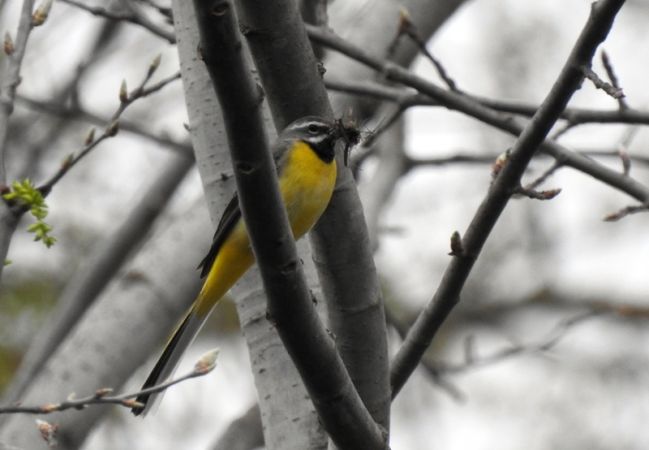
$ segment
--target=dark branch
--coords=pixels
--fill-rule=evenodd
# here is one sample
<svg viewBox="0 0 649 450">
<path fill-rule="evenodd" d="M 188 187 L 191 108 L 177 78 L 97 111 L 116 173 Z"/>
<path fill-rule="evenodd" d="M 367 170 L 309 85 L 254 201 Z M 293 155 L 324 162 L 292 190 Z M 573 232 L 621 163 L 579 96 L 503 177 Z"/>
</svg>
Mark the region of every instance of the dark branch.
<svg viewBox="0 0 649 450">
<path fill-rule="evenodd" d="M 331 339 L 319 319 L 303 276 L 302 269 L 279 193 L 274 165 L 267 144 L 261 117 L 261 94 L 245 62 L 232 5 L 229 1 L 218 0 L 207 3 L 194 0 L 201 39 L 201 52 L 217 92 L 222 109 L 233 161 L 241 207 L 267 294 L 269 312 L 276 323 L 280 336 L 297 367 L 326 429 L 334 441 L 343 448 L 386 449 L 387 445 L 382 431 L 365 408 L 348 375 Z"/>
<path fill-rule="evenodd" d="M 327 79 L 326 84 L 327 88 L 334 91 L 344 92 L 353 95 L 365 96 L 381 100 L 395 102 L 405 107 L 422 106 L 449 106 L 443 99 L 439 99 L 426 95 L 414 92 L 412 90 L 385 85 L 371 80 L 357 81 L 346 81 Z M 569 122 L 574 126 L 591 123 L 621 123 L 649 125 L 649 112 L 631 108 L 610 110 L 603 110 L 568 107 L 561 113 L 560 118 Z M 474 95 L 463 92 L 464 96 L 484 106 L 500 112 L 514 114 L 526 117 L 532 117 L 539 106 L 518 101 L 493 99 Z M 330 39 L 330 46 L 339 50 L 338 45 L 341 41 Z M 319 31 L 312 27 L 313 32 Z M 404 84 L 409 84 L 403 80 Z"/>
<path fill-rule="evenodd" d="M 387 339 L 382 297 L 373 258 L 372 249 L 360 199 L 350 171 L 345 165 L 344 157 L 338 152 L 336 189 L 327 209 L 310 234 L 313 256 L 326 302 L 329 320 L 329 327 L 336 338 L 337 347 L 357 391 L 375 421 L 387 430 L 389 426 L 390 397 L 389 392 Z M 333 116 L 320 71 L 294 0 L 278 0 L 271 2 L 261 2 L 253 0 L 241 0 L 238 4 L 243 28 L 258 69 L 277 129 L 304 115 Z M 359 430 L 357 437 L 365 434 Z M 368 447 L 367 443 L 356 448 Z"/>
<path fill-rule="evenodd" d="M 615 16 L 624 2 L 623 0 L 602 0 L 593 5 L 591 15 L 552 89 L 539 109 L 519 137 L 513 147 L 506 163 L 493 182 L 487 195 L 478 209 L 462 239 L 464 251 L 462 255 L 453 257 L 434 296 L 419 316 L 409 332 L 392 365 L 392 374 L 393 397 L 398 393 L 414 370 L 443 322 L 459 300 L 460 293 L 483 246 L 517 186 L 525 169 L 573 94 L 579 87 L 583 79 L 583 72 L 578 68 L 589 64 L 597 47 L 605 38 L 611 28 Z"/>
<path fill-rule="evenodd" d="M 343 40 L 330 31 L 307 26 L 307 30 L 311 39 L 321 44 L 334 49 L 374 69 L 383 74 L 389 79 L 414 88 L 450 109 L 462 112 L 469 116 L 514 135 L 520 135 L 525 127 L 523 123 L 513 117 L 503 115 L 492 108 L 484 106 L 471 97 L 443 89 L 399 66 L 367 54 L 361 49 Z M 574 153 L 555 142 L 545 140 L 541 145 L 541 151 L 552 156 L 564 165 L 574 168 L 618 189 L 643 202 L 649 200 L 649 189 L 636 181 L 578 154 Z"/>
</svg>

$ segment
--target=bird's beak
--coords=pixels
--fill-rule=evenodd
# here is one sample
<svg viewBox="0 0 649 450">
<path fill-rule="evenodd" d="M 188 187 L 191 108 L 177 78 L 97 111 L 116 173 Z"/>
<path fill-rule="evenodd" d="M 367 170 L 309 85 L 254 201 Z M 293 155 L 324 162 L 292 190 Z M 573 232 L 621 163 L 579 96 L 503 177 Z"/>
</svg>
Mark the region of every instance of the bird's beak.
<svg viewBox="0 0 649 450">
<path fill-rule="evenodd" d="M 347 167 L 350 152 L 352 147 L 359 143 L 360 139 L 360 132 L 354 124 L 345 124 L 342 119 L 337 119 L 334 126 L 331 131 L 330 136 L 334 136 L 333 139 L 342 139 L 344 142 L 344 163 Z"/>
</svg>

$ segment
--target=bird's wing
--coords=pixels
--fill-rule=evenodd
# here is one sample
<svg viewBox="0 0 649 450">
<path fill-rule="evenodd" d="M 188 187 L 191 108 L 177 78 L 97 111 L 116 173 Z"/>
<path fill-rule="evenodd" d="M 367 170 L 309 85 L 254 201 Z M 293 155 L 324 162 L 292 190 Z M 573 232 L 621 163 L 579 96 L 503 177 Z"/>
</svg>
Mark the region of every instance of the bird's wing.
<svg viewBox="0 0 649 450">
<path fill-rule="evenodd" d="M 205 257 L 200 263 L 197 268 L 202 270 L 200 274 L 201 278 L 205 277 L 209 272 L 222 245 L 241 217 L 241 211 L 239 205 L 237 193 L 235 193 L 226 207 L 217 227 L 210 250 Z"/>
<path fill-rule="evenodd" d="M 236 192 L 226 207 L 217 227 L 210 250 L 205 257 L 200 263 L 197 268 L 201 270 L 201 278 L 205 277 L 209 272 L 223 243 L 224 243 L 229 234 L 241 218 L 241 212 Z M 290 143 L 278 139 L 273 149 L 273 157 L 275 165 L 279 175 L 285 162 L 284 160 Z"/>
</svg>

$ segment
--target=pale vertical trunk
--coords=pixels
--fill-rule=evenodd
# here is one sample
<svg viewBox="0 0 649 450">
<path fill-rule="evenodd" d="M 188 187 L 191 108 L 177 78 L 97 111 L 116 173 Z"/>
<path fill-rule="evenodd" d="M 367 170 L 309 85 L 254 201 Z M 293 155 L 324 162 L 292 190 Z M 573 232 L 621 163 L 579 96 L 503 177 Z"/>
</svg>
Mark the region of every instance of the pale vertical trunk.
<svg viewBox="0 0 649 450">
<path fill-rule="evenodd" d="M 64 399 L 74 392 L 78 396 L 90 395 L 100 387 L 119 387 L 154 353 L 196 294 L 199 286 L 199 278 L 186 272 L 194 268 L 209 243 L 210 228 L 206 213 L 198 201 L 194 201 L 180 219 L 157 231 L 143 249 L 124 269 L 121 275 L 110 284 L 38 374 L 22 398 L 24 404 L 41 404 Z M 109 409 L 105 407 L 93 407 L 83 411 L 71 410 L 46 416 L 45 420 L 59 424 L 59 450 L 79 449 L 91 429 Z M 0 430 L 0 442 L 31 449 L 45 448 L 45 444 L 35 428 L 34 417 L 27 415 L 13 415 Z"/>
<path fill-rule="evenodd" d="M 264 428 L 265 445 L 267 449 L 314 449 L 326 447 L 326 438 L 309 397 L 293 364 L 285 350 L 274 327 L 266 320 L 266 303 L 257 269 L 253 268 L 237 285 L 233 290 L 242 327 L 248 346 Z M 196 158 L 213 222 L 217 223 L 224 208 L 232 193 L 231 178 L 226 187 L 222 179 L 222 174 L 232 174 L 221 114 L 209 76 L 202 61 L 197 58 L 198 38 L 192 3 L 178 0 L 173 1 L 174 15 L 185 95 Z M 311 263 L 307 244 L 303 242 L 298 247 L 303 260 Z M 305 269 L 310 285 L 314 285 L 314 270 L 307 265 Z"/>
</svg>

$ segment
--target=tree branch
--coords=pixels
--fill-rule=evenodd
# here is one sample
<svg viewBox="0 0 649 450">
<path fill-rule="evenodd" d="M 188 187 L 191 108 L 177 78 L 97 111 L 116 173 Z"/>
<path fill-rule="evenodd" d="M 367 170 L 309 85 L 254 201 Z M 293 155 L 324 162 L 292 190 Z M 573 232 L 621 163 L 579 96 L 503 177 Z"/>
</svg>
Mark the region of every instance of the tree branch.
<svg viewBox="0 0 649 450">
<path fill-rule="evenodd" d="M 109 117 L 99 115 L 82 108 L 80 105 L 66 105 L 50 100 L 39 100 L 34 98 L 18 95 L 17 102 L 31 109 L 46 113 L 56 117 L 69 118 L 90 123 L 99 126 L 106 126 L 104 125 L 111 122 Z M 119 123 L 120 131 L 128 132 L 147 139 L 159 145 L 177 152 L 189 158 L 193 158 L 191 144 L 185 141 L 180 141 L 164 136 L 155 133 L 141 125 L 132 121 L 120 118 Z"/>
<path fill-rule="evenodd" d="M 449 106 L 442 100 L 438 100 L 426 95 L 414 92 L 410 89 L 396 87 L 370 80 L 356 81 L 327 78 L 325 84 L 329 90 L 340 92 L 344 92 L 352 95 L 365 96 L 379 100 L 395 102 L 405 108 L 417 106 Z M 560 118 L 569 122 L 573 126 L 591 123 L 620 123 L 649 125 L 649 112 L 628 107 L 622 109 L 602 110 L 572 107 L 568 107 L 561 113 Z M 484 106 L 500 112 L 509 113 L 529 117 L 533 116 L 539 106 L 518 101 L 513 101 L 494 99 L 473 95 L 463 91 L 461 94 Z M 314 28 L 310 30 L 318 30 Z"/>
<path fill-rule="evenodd" d="M 613 87 L 619 91 L 619 92 L 623 92 L 621 87 L 619 81 L 609 57 L 606 51 L 602 50 L 601 57 L 602 63 L 606 71 L 608 77 Z M 620 110 L 624 110 L 629 108 L 624 95 L 617 97 L 618 104 Z"/>
<path fill-rule="evenodd" d="M 615 86 L 603 80 L 594 72 L 590 66 L 582 66 L 582 70 L 584 74 L 585 78 L 589 79 L 597 89 L 601 89 L 608 95 L 614 99 L 619 101 L 619 100 L 624 98 L 625 96 L 621 88 Z"/>
<path fill-rule="evenodd" d="M 469 116 L 514 135 L 520 135 L 525 127 L 520 121 L 508 116 L 504 116 L 497 111 L 482 105 L 471 98 L 453 91 L 446 90 L 422 78 L 415 75 L 403 68 L 368 54 L 338 37 L 330 31 L 320 29 L 306 25 L 310 37 L 317 42 L 328 47 L 333 48 L 383 74 L 390 80 L 397 81 L 414 88 L 439 102 L 449 109 L 463 112 Z M 649 189 L 636 181 L 589 159 L 573 152 L 555 142 L 546 139 L 541 145 L 540 150 L 552 156 L 563 164 L 583 172 L 609 185 L 618 189 L 643 202 L 649 200 Z"/>
<path fill-rule="evenodd" d="M 222 108 L 232 155 L 242 211 L 247 226 L 268 297 L 269 309 L 284 343 L 295 362 L 321 418 L 333 440 L 343 448 L 387 448 L 385 437 L 364 407 L 349 378 L 332 340 L 320 322 L 304 279 L 292 236 L 279 194 L 274 166 L 266 141 L 260 113 L 261 95 L 251 76 L 242 54 L 232 5 L 229 1 L 217 0 L 206 4 L 194 0 L 201 38 L 201 51 L 217 91 Z M 317 362 L 312 355 L 318 355 Z"/>
<path fill-rule="evenodd" d="M 253 266 L 251 270 L 239 280 L 232 290 L 243 334 L 246 342 L 263 424 L 264 444 L 268 450 L 282 449 L 286 444 L 286 436 L 291 436 L 291 441 L 295 448 L 321 449 L 326 447 L 328 438 L 312 402 L 296 368 L 285 348 L 276 329 L 270 322 L 267 313 L 267 303 L 257 266 Z M 172 0 L 174 27 L 179 38 L 178 49 L 189 122 L 189 130 L 213 227 L 217 226 L 224 209 L 231 198 L 234 187 L 234 177 L 223 177 L 224 173 L 231 175 L 232 170 L 222 112 L 212 84 L 204 63 L 196 56 L 200 43 L 193 2 L 182 0 Z M 298 244 L 300 257 L 304 261 L 310 286 L 317 286 L 315 272 L 306 241 Z M 265 109 L 264 115 L 266 130 L 271 125 L 270 113 Z"/>
<path fill-rule="evenodd" d="M 76 154 L 70 155 L 61 165 L 58 171 L 49 179 L 38 188 L 44 195 L 48 195 L 52 189 L 63 177 L 72 168 L 102 142 L 105 140 L 115 136 L 119 131 L 119 120 L 124 111 L 134 102 L 140 99 L 159 91 L 170 83 L 180 78 L 180 73 L 176 73 L 150 86 L 146 86 L 159 65 L 159 56 L 151 64 L 142 80 L 135 90 L 129 93 L 127 90 L 125 82 L 121 85 L 119 96 L 120 100 L 120 104 L 116 109 L 103 131 L 97 139 L 94 135 L 94 129 L 91 130 L 82 149 Z"/>
<path fill-rule="evenodd" d="M 559 321 L 545 337 L 535 342 L 524 343 L 511 345 L 499 350 L 494 351 L 486 355 L 480 356 L 475 355 L 475 351 L 472 339 L 467 339 L 465 346 L 465 350 L 464 361 L 459 363 L 439 362 L 429 362 L 434 368 L 435 373 L 440 377 L 457 375 L 464 372 L 496 364 L 516 356 L 533 353 L 546 352 L 558 345 L 566 336 L 570 332 L 577 326 L 589 320 L 602 315 L 604 311 L 591 310 L 569 317 L 564 318 Z"/>
<path fill-rule="evenodd" d="M 359 197 L 349 169 L 345 167 L 343 155 L 337 157 L 338 176 L 336 188 L 329 206 L 310 234 L 316 266 L 326 300 L 331 330 L 336 337 L 337 346 L 356 389 L 373 418 L 388 431 L 389 427 L 389 389 L 387 343 L 383 303 L 366 226 Z M 269 2 L 244 0 L 239 2 L 244 32 L 254 57 L 278 131 L 294 120 L 305 115 L 333 116 L 313 52 L 294 1 L 288 0 Z"/>
<path fill-rule="evenodd" d="M 159 26 L 151 21 L 126 1 L 126 5 L 130 11 L 127 13 L 120 13 L 112 12 L 105 8 L 90 6 L 75 0 L 59 0 L 62 2 L 87 12 L 95 16 L 102 17 L 109 20 L 127 22 L 137 25 L 151 32 L 152 34 L 161 38 L 172 44 L 176 43 L 176 39 L 173 31 L 167 30 Z"/>
<path fill-rule="evenodd" d="M 436 293 L 417 319 L 408 334 L 393 362 L 391 377 L 393 389 L 393 398 L 398 393 L 414 370 L 439 328 L 458 301 L 460 293 L 483 246 L 514 191 L 519 184 L 521 176 L 538 148 L 583 79 L 583 74 L 579 67 L 589 64 L 597 47 L 605 38 L 612 26 L 614 18 L 624 2 L 623 0 L 601 0 L 594 4 L 589 18 L 557 80 L 542 105 L 517 140 L 506 163 L 493 182 L 487 196 L 479 207 L 462 240 L 463 253 L 453 257 L 444 274 Z"/>
<path fill-rule="evenodd" d="M 186 374 L 176 378 L 142 390 L 135 392 L 111 396 L 112 388 L 101 388 L 96 390 L 94 394 L 80 398 L 76 398 L 72 394 L 64 401 L 33 406 L 16 405 L 12 406 L 0 406 L 0 414 L 13 414 L 17 413 L 36 414 L 50 414 L 55 412 L 59 412 L 71 409 L 81 410 L 91 405 L 119 405 L 128 408 L 132 408 L 142 403 L 134 401 L 137 396 L 158 393 L 163 391 L 174 385 L 190 379 L 206 375 L 212 371 L 215 367 L 215 361 L 218 354 L 218 350 L 212 350 L 201 357 L 192 370 Z"/>
</svg>

